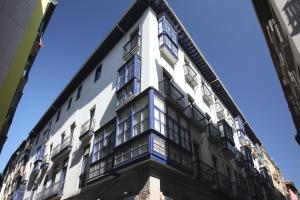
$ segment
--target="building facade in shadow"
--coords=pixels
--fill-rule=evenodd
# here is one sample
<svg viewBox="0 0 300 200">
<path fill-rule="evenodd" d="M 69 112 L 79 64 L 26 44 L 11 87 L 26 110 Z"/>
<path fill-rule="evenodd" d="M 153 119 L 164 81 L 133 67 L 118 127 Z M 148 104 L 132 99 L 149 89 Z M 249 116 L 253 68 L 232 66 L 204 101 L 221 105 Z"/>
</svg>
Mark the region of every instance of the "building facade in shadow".
<svg viewBox="0 0 300 200">
<path fill-rule="evenodd" d="M 300 143 L 300 0 L 252 0 L 260 24 L 268 45 L 273 62 L 284 93 L 296 128 L 296 134 L 295 138 L 299 145 Z"/>
</svg>

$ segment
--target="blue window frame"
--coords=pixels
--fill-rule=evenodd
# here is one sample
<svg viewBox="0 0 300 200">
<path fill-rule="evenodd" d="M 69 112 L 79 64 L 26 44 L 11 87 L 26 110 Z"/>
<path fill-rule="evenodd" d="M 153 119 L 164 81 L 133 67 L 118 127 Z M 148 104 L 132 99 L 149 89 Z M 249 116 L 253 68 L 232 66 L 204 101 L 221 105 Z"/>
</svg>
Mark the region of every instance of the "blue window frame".
<svg viewBox="0 0 300 200">
<path fill-rule="evenodd" d="M 169 139 L 173 141 L 178 144 L 180 144 L 179 131 L 179 127 L 178 122 L 173 119 L 174 118 L 168 117 L 168 135 Z"/>
<path fill-rule="evenodd" d="M 178 43 L 178 39 L 176 31 L 174 29 L 168 21 L 165 16 L 162 16 L 159 21 L 158 23 L 159 29 L 158 27 L 158 32 L 159 36 L 161 34 L 166 34 L 177 47 Z"/>
<path fill-rule="evenodd" d="M 147 130 L 149 126 L 148 116 L 149 116 L 148 110 L 148 106 L 144 108 L 137 112 L 133 115 L 133 136 L 139 135 L 141 133 Z"/>
<path fill-rule="evenodd" d="M 221 137 L 224 138 L 226 138 L 233 146 L 235 145 L 233 137 L 233 133 L 232 129 L 226 121 L 227 120 L 220 120 L 222 121 L 218 121 L 218 125 L 220 133 L 221 133 Z"/>
<path fill-rule="evenodd" d="M 176 58 L 178 55 L 178 37 L 176 32 L 169 22 L 168 21 L 165 16 L 163 16 L 159 19 L 158 26 L 159 44 L 160 46 L 165 45 L 174 55 Z"/>
<path fill-rule="evenodd" d="M 116 95 L 117 93 L 117 103 L 118 105 L 122 103 L 126 100 L 131 96 L 140 92 L 140 71 L 141 63 L 140 58 L 138 55 L 134 55 L 131 59 L 124 64 L 118 71 L 117 88 Z"/>
<path fill-rule="evenodd" d="M 99 133 L 95 135 L 93 153 L 93 162 L 94 162 L 103 158 L 111 153 L 112 153 L 115 143 L 114 144 L 115 132 L 115 125 L 114 123 L 105 128 Z"/>
<path fill-rule="evenodd" d="M 166 136 L 166 114 L 158 108 L 159 107 L 154 106 L 154 129 L 156 130 L 163 135 Z"/>
<path fill-rule="evenodd" d="M 134 55 L 131 59 L 124 64 L 118 71 L 118 77 L 117 86 L 117 90 L 119 90 L 129 82 L 133 79 L 135 78 L 139 80 L 140 80 L 140 71 L 141 61 L 139 56 L 138 55 Z"/>
<path fill-rule="evenodd" d="M 118 126 L 117 143 L 117 145 L 121 144 L 127 141 L 131 138 L 131 118 L 130 114 L 127 118 L 123 119 L 120 122 L 119 120 Z"/>
</svg>

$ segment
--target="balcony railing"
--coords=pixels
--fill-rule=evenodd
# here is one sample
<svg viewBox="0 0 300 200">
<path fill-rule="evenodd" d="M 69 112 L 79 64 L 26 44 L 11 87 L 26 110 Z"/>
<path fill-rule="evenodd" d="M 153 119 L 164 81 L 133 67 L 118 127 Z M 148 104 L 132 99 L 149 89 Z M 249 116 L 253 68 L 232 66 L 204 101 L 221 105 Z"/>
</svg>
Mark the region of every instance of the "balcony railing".
<svg viewBox="0 0 300 200">
<path fill-rule="evenodd" d="M 130 59 L 130 57 L 134 55 L 135 54 L 139 55 L 140 53 L 140 48 L 141 38 L 139 34 L 137 34 L 127 42 L 123 48 L 123 58 L 125 62 Z"/>
<path fill-rule="evenodd" d="M 185 115 L 192 120 L 193 123 L 198 127 L 203 129 L 206 128 L 207 124 L 207 121 L 205 115 L 196 105 L 192 104 L 188 105 L 185 110 Z"/>
<path fill-rule="evenodd" d="M 139 145 L 139 146 L 132 148 L 131 149 L 131 158 L 136 157 L 144 153 L 148 152 L 148 144 L 146 143 L 142 144 Z"/>
<path fill-rule="evenodd" d="M 221 102 L 216 102 L 215 104 L 216 114 L 218 119 L 220 120 L 225 119 L 225 112 L 223 106 L 219 103 Z"/>
<path fill-rule="evenodd" d="M 217 146 L 221 144 L 221 137 L 220 132 L 218 128 L 215 124 L 210 123 L 210 125 L 209 123 L 207 127 L 208 135 L 208 140 L 213 144 Z"/>
<path fill-rule="evenodd" d="M 178 58 L 178 48 L 166 34 L 161 34 L 159 37 L 159 42 L 160 50 L 165 57 L 173 64 L 175 64 L 177 62 Z"/>
<path fill-rule="evenodd" d="M 63 186 L 64 184 L 65 183 L 57 181 L 59 182 L 52 183 L 49 187 L 44 188 L 40 194 L 39 194 L 41 198 L 39 199 L 48 199 L 54 197 L 61 197 L 63 193 Z"/>
<path fill-rule="evenodd" d="M 49 155 L 47 154 L 45 154 L 42 159 L 41 168 L 44 169 L 48 168 L 49 164 Z"/>
<path fill-rule="evenodd" d="M 52 159 L 53 159 L 59 155 L 60 154 L 64 152 L 68 152 L 68 154 L 71 150 L 72 146 L 72 138 L 69 136 L 65 138 L 60 144 L 55 147 L 54 148 L 52 153 L 52 157 L 51 155 Z"/>
<path fill-rule="evenodd" d="M 82 124 L 80 133 L 80 137 L 79 138 L 81 139 L 89 137 L 87 136 L 92 136 L 93 132 L 94 132 L 95 124 L 95 119 L 90 119 L 88 120 Z"/>
<path fill-rule="evenodd" d="M 246 146 L 250 148 L 251 148 L 251 144 L 249 139 L 245 136 L 244 135 L 240 135 L 239 137 L 239 141 L 241 145 L 242 146 Z"/>
<path fill-rule="evenodd" d="M 188 64 L 185 64 L 184 67 L 184 73 L 186 81 L 194 88 L 198 86 L 198 83 L 197 74 L 193 68 Z"/>
<path fill-rule="evenodd" d="M 97 178 L 100 177 L 109 172 L 113 169 L 113 161 L 112 157 L 108 157 L 96 163 L 91 165 L 90 168 L 88 178 L 89 181 Z"/>
<path fill-rule="evenodd" d="M 184 96 L 185 95 L 178 90 L 173 84 L 166 79 L 165 79 L 159 82 L 159 88 L 160 92 L 161 92 L 167 97 L 182 108 L 183 110 L 185 107 Z"/>
<path fill-rule="evenodd" d="M 224 140 L 223 143 L 223 151 L 224 155 L 230 159 L 235 159 L 237 149 L 227 140 Z"/>
<path fill-rule="evenodd" d="M 34 165 L 32 172 L 32 173 L 36 175 L 40 172 L 41 166 L 41 162 L 36 162 Z"/>
<path fill-rule="evenodd" d="M 202 86 L 202 95 L 203 99 L 208 105 L 212 105 L 213 103 L 213 97 L 212 93 L 209 89 L 204 83 Z"/>
<path fill-rule="evenodd" d="M 214 168 L 204 162 L 200 160 L 199 162 L 200 164 L 200 179 L 206 182 L 211 183 L 213 182 L 214 170 Z"/>
<path fill-rule="evenodd" d="M 243 154 L 239 151 L 237 149 L 235 157 L 237 166 L 242 168 L 244 166 L 244 162 L 245 158 Z"/>
<path fill-rule="evenodd" d="M 221 173 L 220 172 L 216 172 L 213 176 L 213 187 L 218 190 L 230 196 L 233 194 L 232 190 L 232 186 L 229 178 Z"/>
<path fill-rule="evenodd" d="M 227 121 L 230 126 L 235 133 L 236 130 L 235 123 L 233 119 L 232 118 L 228 118 Z"/>
<path fill-rule="evenodd" d="M 238 199 L 245 200 L 243 199 L 248 199 L 247 195 L 248 196 L 247 186 L 243 183 L 243 182 L 241 179 L 239 183 L 237 182 L 232 183 L 233 191 L 234 198 L 235 196 Z"/>
</svg>

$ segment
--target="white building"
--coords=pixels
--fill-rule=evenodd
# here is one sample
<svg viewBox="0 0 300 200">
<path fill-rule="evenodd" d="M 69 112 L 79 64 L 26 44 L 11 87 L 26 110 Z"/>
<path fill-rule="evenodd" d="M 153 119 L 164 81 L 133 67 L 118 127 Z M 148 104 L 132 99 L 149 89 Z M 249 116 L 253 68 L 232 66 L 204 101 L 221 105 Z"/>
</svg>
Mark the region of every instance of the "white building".
<svg viewBox="0 0 300 200">
<path fill-rule="evenodd" d="M 25 174 L 16 189 L 21 186 L 25 189 L 24 199 L 149 199 L 242 199 L 268 199 L 269 193 L 275 190 L 272 184 L 263 174 L 259 173 L 260 165 L 257 158 L 253 157 L 261 144 L 242 114 L 219 79 L 165 0 L 157 1 L 137 0 L 61 93 L 31 132 L 28 138 L 35 138 L 32 143 L 29 159 L 26 163 Z M 0 199 L 7 199 L 8 178 L 4 178 Z M 9 178 L 11 165 L 7 165 L 4 176 Z"/>
</svg>

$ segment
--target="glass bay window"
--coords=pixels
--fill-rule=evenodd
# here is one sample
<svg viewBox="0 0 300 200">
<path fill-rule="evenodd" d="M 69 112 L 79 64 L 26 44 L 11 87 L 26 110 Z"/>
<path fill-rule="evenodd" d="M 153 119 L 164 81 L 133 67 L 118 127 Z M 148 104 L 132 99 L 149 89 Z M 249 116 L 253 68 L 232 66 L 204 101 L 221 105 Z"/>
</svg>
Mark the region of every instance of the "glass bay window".
<svg viewBox="0 0 300 200">
<path fill-rule="evenodd" d="M 93 154 L 93 162 L 94 162 L 103 158 L 111 153 L 112 153 L 114 146 L 115 128 L 115 124 L 112 124 L 110 125 L 102 131 L 96 135 L 95 136 Z"/>
<path fill-rule="evenodd" d="M 140 92 L 140 79 L 141 61 L 139 56 L 137 55 L 133 55 L 131 59 L 126 62 L 118 71 L 117 88 L 116 94 L 117 96 L 117 105 L 119 105 L 122 103 L 134 94 L 136 94 Z"/>
<path fill-rule="evenodd" d="M 168 21 L 165 16 L 163 16 L 159 19 L 158 24 L 158 30 L 159 44 L 160 48 L 172 62 L 176 62 L 178 58 L 178 39 L 177 34 L 173 27 L 172 26 Z M 168 50 L 169 51 L 166 51 L 164 47 L 166 47 Z M 171 52 L 172 55 L 171 56 L 168 52 Z"/>
</svg>

